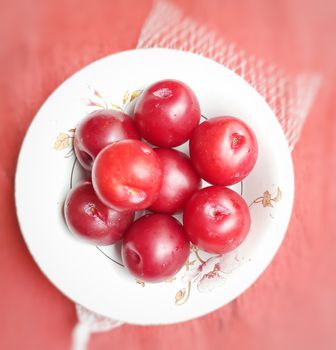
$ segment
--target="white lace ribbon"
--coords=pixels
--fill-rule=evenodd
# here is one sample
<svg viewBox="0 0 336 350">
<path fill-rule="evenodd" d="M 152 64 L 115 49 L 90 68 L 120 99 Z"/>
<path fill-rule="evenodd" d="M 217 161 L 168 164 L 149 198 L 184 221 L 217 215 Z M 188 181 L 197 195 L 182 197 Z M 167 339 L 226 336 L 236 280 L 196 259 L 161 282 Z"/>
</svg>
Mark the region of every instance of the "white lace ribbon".
<svg viewBox="0 0 336 350">
<path fill-rule="evenodd" d="M 76 309 L 78 321 L 73 331 L 72 338 L 72 350 L 86 350 L 87 348 L 90 337 L 91 334 L 95 332 L 102 332 L 111 330 L 122 325 L 123 322 L 105 317 L 93 312 L 78 304 L 76 304 Z"/>
<path fill-rule="evenodd" d="M 157 0 L 142 29 L 138 43 L 137 48 L 147 48 L 158 47 L 178 49 L 196 53 L 212 59 L 224 65 L 245 79 L 263 96 L 277 117 L 287 138 L 291 152 L 299 138 L 302 127 L 318 90 L 321 80 L 320 74 L 312 72 L 299 72 L 295 74 L 288 74 L 281 67 L 271 64 L 240 49 L 233 43 L 221 37 L 217 33 L 198 23 L 191 18 L 183 14 L 177 7 L 165 0 Z"/>
</svg>

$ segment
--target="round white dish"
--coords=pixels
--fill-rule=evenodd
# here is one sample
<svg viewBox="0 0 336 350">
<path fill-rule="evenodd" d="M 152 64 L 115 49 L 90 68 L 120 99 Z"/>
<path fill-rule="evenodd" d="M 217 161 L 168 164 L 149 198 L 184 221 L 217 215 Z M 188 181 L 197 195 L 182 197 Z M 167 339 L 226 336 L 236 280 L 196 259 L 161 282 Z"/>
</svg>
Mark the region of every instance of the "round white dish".
<svg viewBox="0 0 336 350">
<path fill-rule="evenodd" d="M 294 182 L 292 163 L 287 143 L 278 121 L 264 100 L 250 85 L 237 75 L 220 64 L 200 56 L 185 52 L 166 49 L 143 49 L 123 52 L 106 57 L 87 66 L 68 79 L 48 98 L 35 117 L 25 137 L 18 160 L 15 187 L 17 213 L 22 233 L 33 258 L 46 276 L 59 290 L 75 302 L 99 314 L 133 324 L 164 324 L 185 321 L 208 313 L 230 302 L 250 286 L 261 274 L 268 265 L 281 244 L 287 228 L 293 204 Z M 260 151 L 257 163 L 251 174 L 240 184 L 234 187 L 238 192 L 242 190 L 243 197 L 251 205 L 252 227 L 247 239 L 236 251 L 221 257 L 208 255 L 202 252 L 191 252 L 190 264 L 182 269 L 174 280 L 158 284 L 144 284 L 135 280 L 123 267 L 108 258 L 121 262 L 117 249 L 113 247 L 96 247 L 74 237 L 69 233 L 63 218 L 63 203 L 69 186 L 75 157 L 71 153 L 72 130 L 85 115 L 94 109 L 107 107 L 132 109 L 132 92 L 146 85 L 165 78 L 171 78 L 183 81 L 192 87 L 199 99 L 203 115 L 210 117 L 222 115 L 232 115 L 241 118 L 251 126 L 257 137 Z M 81 175 L 79 165 L 74 165 L 73 182 Z M 188 150 L 185 144 L 181 149 Z"/>
</svg>

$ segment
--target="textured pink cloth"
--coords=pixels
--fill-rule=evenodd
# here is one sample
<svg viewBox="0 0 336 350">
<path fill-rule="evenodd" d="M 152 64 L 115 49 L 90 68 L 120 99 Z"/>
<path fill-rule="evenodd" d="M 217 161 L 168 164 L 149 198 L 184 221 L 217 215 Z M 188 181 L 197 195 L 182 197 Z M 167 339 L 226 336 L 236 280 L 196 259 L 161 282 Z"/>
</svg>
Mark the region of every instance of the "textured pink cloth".
<svg viewBox="0 0 336 350">
<path fill-rule="evenodd" d="M 237 350 L 324 349 L 335 349 L 336 291 L 335 259 L 332 248 L 336 246 L 336 190 L 334 183 L 336 168 L 336 105 L 335 101 L 336 57 L 336 4 L 334 0 L 259 0 L 172 0 L 183 19 L 182 10 L 192 23 L 202 23 L 216 32 L 214 38 L 221 38 L 227 46 L 228 39 L 247 51 L 287 69 L 286 77 L 292 82 L 297 72 L 319 71 L 323 73 L 323 82 L 298 142 L 292 154 L 296 173 L 296 192 L 294 210 L 285 240 L 274 260 L 258 281 L 234 302 L 204 317 L 178 325 L 147 327 L 125 325 L 114 330 L 93 335 L 89 345 L 90 350 L 120 349 L 127 350 L 170 350 L 174 348 L 193 350 L 233 348 Z M 139 34 L 152 7 L 152 0 L 47 0 L 1 0 L 0 23 L 0 145 L 1 152 L 0 171 L 0 240 L 2 249 L 0 256 L 1 295 L 0 302 L 0 349 L 51 350 L 70 349 L 71 333 L 77 320 L 73 302 L 59 292 L 37 267 L 24 242 L 17 223 L 14 199 L 14 179 L 16 162 L 21 143 L 29 124 L 41 105 L 54 89 L 73 73 L 97 59 L 119 51 L 136 48 Z M 311 102 L 304 90 L 299 89 L 302 100 Z M 166 24 L 166 13 L 160 20 Z M 309 90 L 314 92 L 313 85 L 309 85 Z M 238 50 L 232 44 L 230 50 Z"/>
</svg>

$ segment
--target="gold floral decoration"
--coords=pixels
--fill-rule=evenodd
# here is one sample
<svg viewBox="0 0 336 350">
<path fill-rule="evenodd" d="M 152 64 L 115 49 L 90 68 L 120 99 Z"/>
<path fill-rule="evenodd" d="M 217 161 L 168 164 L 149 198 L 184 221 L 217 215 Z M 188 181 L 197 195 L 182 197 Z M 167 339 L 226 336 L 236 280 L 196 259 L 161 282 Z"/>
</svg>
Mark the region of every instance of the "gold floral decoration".
<svg viewBox="0 0 336 350">
<path fill-rule="evenodd" d="M 136 280 L 136 283 L 142 286 L 143 287 L 145 287 L 145 282 L 140 280 Z"/>
<path fill-rule="evenodd" d="M 69 140 L 70 138 L 68 134 L 66 133 L 60 133 L 57 137 L 55 142 L 54 145 L 54 149 L 58 151 L 64 150 L 70 146 L 70 142 Z"/>
<path fill-rule="evenodd" d="M 133 91 L 132 95 L 131 93 L 130 102 L 131 102 L 137 98 L 142 92 L 142 90 L 136 90 L 134 91 Z"/>
<path fill-rule="evenodd" d="M 176 293 L 175 298 L 175 304 L 178 305 L 182 305 L 189 299 L 191 290 L 191 281 L 189 281 L 186 288 L 183 288 Z M 186 270 L 187 272 L 191 266 L 196 262 L 196 260 L 190 261 L 189 258 L 185 264 Z"/>
<path fill-rule="evenodd" d="M 61 151 L 66 149 L 70 147 L 70 149 L 68 153 L 64 156 L 67 158 L 71 156 L 73 152 L 73 142 L 72 142 L 74 137 L 75 129 L 71 129 L 67 131 L 69 132 L 62 132 L 58 134 L 54 143 L 54 147 L 53 148 L 57 151 Z"/>
<path fill-rule="evenodd" d="M 130 94 L 131 93 L 127 90 L 124 95 L 123 98 L 123 104 L 124 106 L 127 102 L 129 98 Z"/>
<path fill-rule="evenodd" d="M 122 111 L 123 110 L 122 107 L 119 106 L 119 105 L 112 103 L 111 104 L 112 109 L 114 109 Z"/>
<path fill-rule="evenodd" d="M 93 96 L 92 97 L 87 99 L 87 106 L 92 107 L 94 107 L 98 109 L 108 109 L 110 108 L 118 110 L 123 111 L 126 105 L 136 99 L 142 92 L 142 90 L 135 90 L 131 94 L 129 90 L 126 90 L 123 96 L 122 101 L 122 107 L 118 104 L 111 102 L 110 102 L 103 98 L 102 94 L 95 89 L 90 88 L 91 92 Z"/>
<path fill-rule="evenodd" d="M 184 288 L 180 290 L 176 293 L 175 298 L 175 302 L 177 305 L 181 305 L 185 303 L 187 299 L 188 298 L 184 298 L 186 297 L 186 292 L 187 292 L 186 288 Z"/>
<path fill-rule="evenodd" d="M 279 202 L 282 198 L 282 193 L 279 187 L 277 187 L 277 191 L 275 195 L 274 196 L 267 190 L 264 192 L 263 196 L 261 196 L 255 199 L 249 206 L 250 207 L 254 204 L 260 203 L 264 206 L 262 207 L 273 207 L 273 204 Z"/>
</svg>

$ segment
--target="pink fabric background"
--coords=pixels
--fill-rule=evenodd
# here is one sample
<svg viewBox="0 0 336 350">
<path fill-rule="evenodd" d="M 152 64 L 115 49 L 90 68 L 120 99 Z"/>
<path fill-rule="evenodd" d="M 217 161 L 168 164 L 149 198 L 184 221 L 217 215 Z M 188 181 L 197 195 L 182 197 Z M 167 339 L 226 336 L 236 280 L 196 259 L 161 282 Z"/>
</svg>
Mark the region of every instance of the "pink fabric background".
<svg viewBox="0 0 336 350">
<path fill-rule="evenodd" d="M 333 182 L 336 172 L 336 84 L 336 3 L 332 0 L 318 1 L 314 0 L 252 1 L 179 0 L 175 2 L 187 13 L 247 51 L 284 67 L 293 73 L 303 70 L 317 70 L 323 74 L 323 85 L 303 130 L 302 136 L 293 153 L 296 176 L 296 197 L 293 215 L 286 239 L 275 259 L 263 275 L 252 287 L 233 303 L 203 318 L 179 325 L 152 327 L 123 326 L 109 333 L 94 335 L 89 349 L 168 349 L 174 348 L 189 350 L 234 348 L 239 349 L 331 349 L 336 347 L 334 328 L 336 321 L 336 265 L 334 255 L 336 243 L 336 190 Z M 35 265 L 21 237 L 15 213 L 13 190 L 16 161 L 22 139 L 29 124 L 39 107 L 53 90 L 66 78 L 80 68 L 96 59 L 117 51 L 134 48 L 142 25 L 151 7 L 151 0 L 82 1 L 0 0 L 0 213 L 0 287 L 0 349 L 69 349 L 72 329 L 76 321 L 74 306 L 51 285 Z"/>
</svg>

